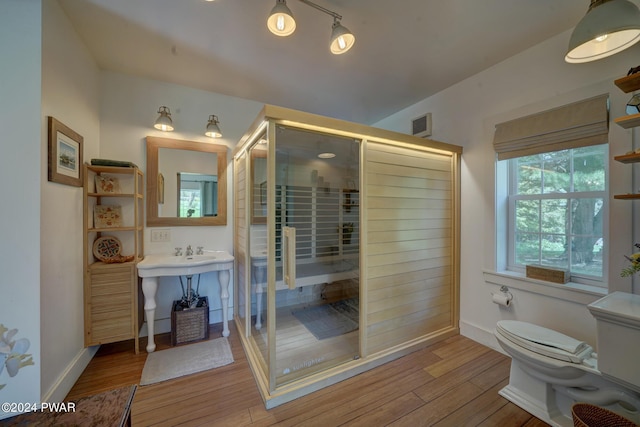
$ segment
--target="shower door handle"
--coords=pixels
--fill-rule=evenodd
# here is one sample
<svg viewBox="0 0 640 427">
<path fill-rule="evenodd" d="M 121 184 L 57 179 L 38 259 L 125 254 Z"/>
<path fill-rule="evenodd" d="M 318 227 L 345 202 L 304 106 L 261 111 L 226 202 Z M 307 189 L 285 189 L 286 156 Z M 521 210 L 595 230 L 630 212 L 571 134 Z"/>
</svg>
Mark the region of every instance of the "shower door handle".
<svg viewBox="0 0 640 427">
<path fill-rule="evenodd" d="M 283 238 L 283 274 L 284 282 L 288 287 L 290 289 L 295 289 L 296 267 L 296 231 L 295 227 L 283 226 L 282 230 Z"/>
</svg>

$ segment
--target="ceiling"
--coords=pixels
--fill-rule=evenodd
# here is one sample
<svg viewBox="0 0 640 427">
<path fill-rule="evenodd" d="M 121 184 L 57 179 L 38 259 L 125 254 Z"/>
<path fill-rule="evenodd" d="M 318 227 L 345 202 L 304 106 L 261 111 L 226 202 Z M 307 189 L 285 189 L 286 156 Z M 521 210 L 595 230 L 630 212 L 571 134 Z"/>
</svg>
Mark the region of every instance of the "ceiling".
<svg viewBox="0 0 640 427">
<path fill-rule="evenodd" d="M 314 2 L 343 16 L 341 23 L 357 36 L 354 48 L 342 55 L 331 55 L 328 46 L 333 18 L 297 0 L 288 0 L 288 4 L 298 24 L 294 35 L 283 38 L 270 34 L 265 21 L 276 0 L 58 0 L 64 11 L 102 69 L 119 72 L 366 124 L 371 124 L 440 91 L 513 55 L 575 26 L 585 14 L 589 4 L 588 0 L 319 0 Z"/>
</svg>

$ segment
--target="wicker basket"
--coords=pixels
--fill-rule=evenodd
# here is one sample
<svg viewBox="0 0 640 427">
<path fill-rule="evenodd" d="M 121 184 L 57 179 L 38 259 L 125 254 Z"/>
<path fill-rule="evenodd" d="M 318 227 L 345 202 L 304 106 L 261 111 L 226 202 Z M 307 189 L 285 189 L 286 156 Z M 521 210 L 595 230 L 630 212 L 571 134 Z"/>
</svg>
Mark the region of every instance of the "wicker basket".
<svg viewBox="0 0 640 427">
<path fill-rule="evenodd" d="M 572 406 L 572 414 L 574 427 L 637 427 L 638 425 L 619 415 L 606 409 L 591 404 L 581 403 L 577 403 Z"/>
<path fill-rule="evenodd" d="M 179 300 L 173 302 L 171 318 L 172 323 L 171 334 L 171 342 L 173 346 L 180 344 L 208 339 L 209 337 L 209 312 L 208 299 L 207 296 L 199 298 L 196 308 L 184 308 Z"/>
</svg>

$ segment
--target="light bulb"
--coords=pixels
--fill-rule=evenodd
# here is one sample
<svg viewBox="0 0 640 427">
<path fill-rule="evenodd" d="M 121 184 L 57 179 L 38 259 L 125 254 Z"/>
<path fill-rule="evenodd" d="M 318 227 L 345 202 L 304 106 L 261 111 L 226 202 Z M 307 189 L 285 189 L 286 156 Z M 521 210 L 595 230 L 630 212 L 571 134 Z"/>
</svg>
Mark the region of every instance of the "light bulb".
<svg viewBox="0 0 640 427">
<path fill-rule="evenodd" d="M 285 21 L 284 16 L 280 15 L 278 15 L 276 24 L 277 28 L 279 31 L 283 31 L 285 28 Z"/>
<path fill-rule="evenodd" d="M 597 42 L 601 42 L 607 39 L 608 38 L 608 34 L 604 34 L 602 35 L 595 38 L 595 39 Z"/>
<path fill-rule="evenodd" d="M 344 50 L 346 47 L 346 43 L 343 36 L 340 36 L 338 39 L 338 45 L 340 49 L 340 50 Z"/>
</svg>

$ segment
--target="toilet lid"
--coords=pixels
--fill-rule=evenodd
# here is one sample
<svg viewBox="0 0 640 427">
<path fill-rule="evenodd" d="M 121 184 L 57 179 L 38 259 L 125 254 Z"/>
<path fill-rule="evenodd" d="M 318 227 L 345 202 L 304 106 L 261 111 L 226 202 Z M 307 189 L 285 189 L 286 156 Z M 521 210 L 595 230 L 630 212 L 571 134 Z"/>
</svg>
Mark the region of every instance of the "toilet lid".
<svg viewBox="0 0 640 427">
<path fill-rule="evenodd" d="M 545 356 L 574 363 L 582 363 L 583 359 L 590 356 L 593 350 L 589 345 L 584 342 L 565 335 L 553 330 L 525 322 L 509 320 L 502 320 L 497 323 L 496 330 L 503 336 L 516 344 L 529 350 Z"/>
</svg>

